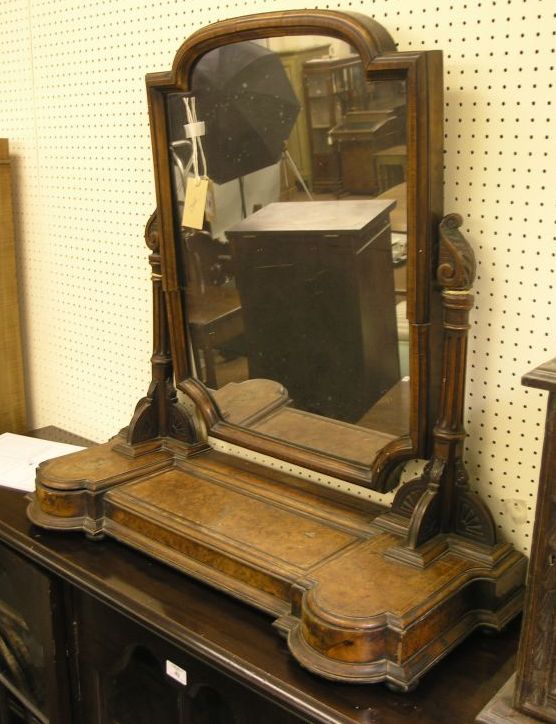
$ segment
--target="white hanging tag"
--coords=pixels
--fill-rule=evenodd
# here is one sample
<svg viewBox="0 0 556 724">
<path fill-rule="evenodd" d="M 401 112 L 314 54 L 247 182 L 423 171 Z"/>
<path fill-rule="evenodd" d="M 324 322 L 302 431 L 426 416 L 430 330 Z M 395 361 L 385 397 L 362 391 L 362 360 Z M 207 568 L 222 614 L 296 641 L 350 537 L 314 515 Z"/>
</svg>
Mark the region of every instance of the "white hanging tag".
<svg viewBox="0 0 556 724">
<path fill-rule="evenodd" d="M 182 226 L 198 229 L 202 229 L 203 225 L 205 212 L 207 193 L 209 181 L 206 177 L 200 178 L 188 177 L 187 182 L 184 203 L 182 222 Z"/>
<path fill-rule="evenodd" d="M 182 668 L 170 660 L 166 660 L 166 674 L 184 686 L 187 686 L 187 671 Z"/>
<path fill-rule="evenodd" d="M 187 179 L 182 220 L 182 226 L 198 229 L 203 229 L 209 180 L 206 174 L 206 161 L 201 139 L 205 132 L 205 123 L 197 121 L 195 97 L 185 97 L 184 102 L 188 122 L 184 127 L 186 136 L 192 139 L 192 163 L 194 176 Z M 199 156 L 203 167 L 203 177 L 199 172 Z"/>
</svg>

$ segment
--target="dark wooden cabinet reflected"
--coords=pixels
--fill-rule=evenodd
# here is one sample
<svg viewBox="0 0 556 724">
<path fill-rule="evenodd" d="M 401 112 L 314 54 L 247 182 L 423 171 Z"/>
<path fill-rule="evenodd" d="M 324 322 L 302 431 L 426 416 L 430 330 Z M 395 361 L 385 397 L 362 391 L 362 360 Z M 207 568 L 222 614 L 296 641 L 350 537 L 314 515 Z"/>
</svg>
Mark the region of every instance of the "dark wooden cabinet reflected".
<svg viewBox="0 0 556 724">
<path fill-rule="evenodd" d="M 331 201 L 271 204 L 228 231 L 237 275 L 236 279 L 243 315 L 250 377 L 279 381 L 284 385 L 295 408 L 335 419 L 355 423 L 391 388 L 400 381 L 400 373 L 389 213 L 395 202 L 381 201 Z"/>
</svg>

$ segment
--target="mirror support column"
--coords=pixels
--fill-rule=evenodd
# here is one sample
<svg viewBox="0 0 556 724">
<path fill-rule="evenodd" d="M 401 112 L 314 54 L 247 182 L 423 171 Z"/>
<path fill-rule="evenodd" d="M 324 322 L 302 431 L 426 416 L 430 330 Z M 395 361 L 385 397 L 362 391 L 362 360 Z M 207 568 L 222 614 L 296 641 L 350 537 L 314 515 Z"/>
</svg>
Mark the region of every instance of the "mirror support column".
<svg viewBox="0 0 556 724">
<path fill-rule="evenodd" d="M 176 390 L 173 383 L 173 369 L 169 338 L 167 316 L 162 281 L 159 237 L 157 223 L 157 211 L 155 210 L 147 222 L 145 233 L 145 241 L 151 252 L 149 259 L 152 271 L 151 275 L 153 295 L 153 353 L 151 359 L 152 379 L 146 396 L 137 403 L 133 416 L 126 432 L 126 444 L 120 446 L 128 451 L 137 445 L 154 439 L 168 436 L 189 443 L 196 442 L 196 433 L 192 417 L 178 401 Z"/>
<path fill-rule="evenodd" d="M 463 445 L 466 435 L 463 421 L 465 398 L 465 379 L 469 322 L 469 314 L 473 306 L 473 297 L 470 292 L 475 274 L 475 261 L 472 249 L 459 230 L 463 220 L 456 214 L 445 216 L 440 225 L 440 242 L 437 281 L 443 288 L 442 292 L 444 341 L 443 346 L 442 380 L 439 417 L 433 432 L 433 456 L 426 466 L 422 476 L 402 487 L 393 504 L 393 512 L 410 517 L 405 551 L 398 551 L 394 556 L 404 558 L 438 534 L 453 534 L 477 543 L 492 546 L 496 544 L 496 531 L 492 516 L 480 498 L 469 491 L 467 472 L 463 462 Z"/>
</svg>

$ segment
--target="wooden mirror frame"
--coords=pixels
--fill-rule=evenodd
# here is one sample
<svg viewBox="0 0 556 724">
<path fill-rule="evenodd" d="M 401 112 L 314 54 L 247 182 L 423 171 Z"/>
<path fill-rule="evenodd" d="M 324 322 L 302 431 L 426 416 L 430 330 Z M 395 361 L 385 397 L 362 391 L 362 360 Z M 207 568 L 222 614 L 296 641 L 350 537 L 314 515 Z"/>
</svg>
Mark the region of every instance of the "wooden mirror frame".
<svg viewBox="0 0 556 724">
<path fill-rule="evenodd" d="M 437 410 L 442 345 L 440 289 L 435 283 L 438 227 L 442 217 L 443 167 L 442 147 L 443 135 L 442 55 L 440 51 L 397 52 L 393 40 L 379 24 L 361 15 L 331 11 L 302 11 L 276 12 L 223 21 L 196 32 L 179 49 L 170 72 L 147 75 L 147 86 L 155 171 L 162 278 L 176 386 L 195 402 L 210 436 L 352 483 L 382 491 L 390 489 L 398 483 L 394 470 L 409 458 L 429 458 L 432 427 Z M 338 38 L 353 46 L 361 57 L 367 80 L 404 80 L 406 88 L 407 125 L 407 154 L 408 320 L 410 331 L 410 391 L 409 434 L 387 444 L 369 466 L 283 441 L 226 421 L 204 385 L 192 377 L 187 352 L 187 313 L 184 289 L 180 277 L 171 178 L 171 165 L 165 100 L 168 93 L 189 91 L 190 76 L 196 63 L 207 52 L 230 43 L 286 35 L 314 35 Z"/>
</svg>

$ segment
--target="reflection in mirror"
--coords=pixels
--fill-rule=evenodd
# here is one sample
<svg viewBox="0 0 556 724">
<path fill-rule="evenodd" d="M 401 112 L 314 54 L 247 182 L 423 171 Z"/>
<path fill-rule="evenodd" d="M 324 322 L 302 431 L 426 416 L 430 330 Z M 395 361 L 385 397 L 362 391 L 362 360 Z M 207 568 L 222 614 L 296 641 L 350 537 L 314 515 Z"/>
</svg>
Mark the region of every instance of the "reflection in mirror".
<svg viewBox="0 0 556 724">
<path fill-rule="evenodd" d="M 327 37 L 294 36 L 225 45 L 202 56 L 191 74 L 191 93 L 172 93 L 167 99 L 168 125 L 173 171 L 175 222 L 181 242 L 180 257 L 187 293 L 188 333 L 193 372 L 211 390 L 226 420 L 275 437 L 368 464 L 387 442 L 409 431 L 409 348 L 406 306 L 406 149 L 405 84 L 399 80 L 366 82 L 361 60 L 346 43 Z M 184 189 L 205 173 L 209 180 L 205 216 L 198 230 L 184 223 Z M 195 117 L 204 124 L 203 135 L 196 137 L 186 124 Z"/>
</svg>

